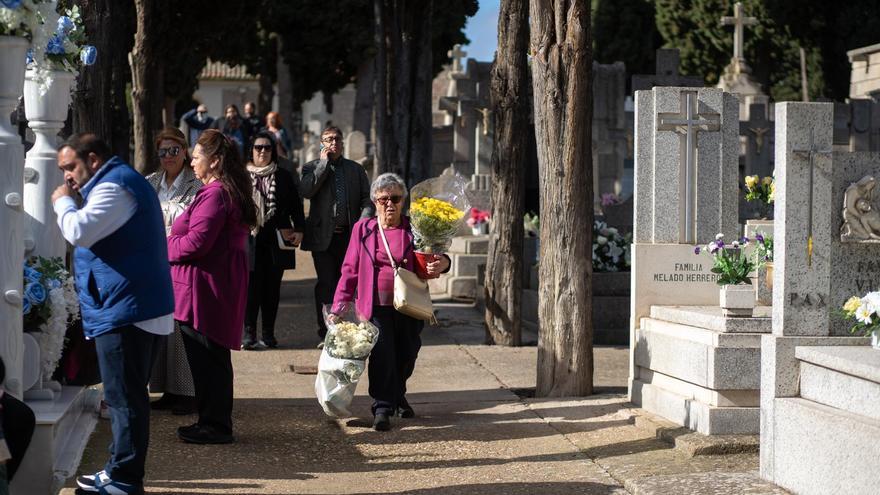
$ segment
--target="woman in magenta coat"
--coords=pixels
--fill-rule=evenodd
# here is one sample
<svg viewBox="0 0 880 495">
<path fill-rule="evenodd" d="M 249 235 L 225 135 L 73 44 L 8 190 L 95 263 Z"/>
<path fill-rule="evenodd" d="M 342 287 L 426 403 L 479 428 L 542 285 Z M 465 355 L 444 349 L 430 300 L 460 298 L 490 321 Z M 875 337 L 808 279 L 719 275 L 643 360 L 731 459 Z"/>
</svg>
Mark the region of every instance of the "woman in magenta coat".
<svg viewBox="0 0 880 495">
<path fill-rule="evenodd" d="M 248 264 L 247 241 L 250 227 L 256 224 L 256 210 L 252 198 L 250 177 L 239 158 L 236 146 L 218 130 L 207 130 L 201 134 L 193 151 L 192 166 L 196 176 L 204 183 L 187 209 L 175 221 L 168 239 L 168 250 L 175 296 L 175 319 L 179 322 L 194 382 L 199 419 L 197 423 L 177 429 L 179 438 L 188 443 L 230 443 L 234 441 L 232 434 L 233 375 L 230 350 L 240 348 L 248 286 Z"/>
</svg>

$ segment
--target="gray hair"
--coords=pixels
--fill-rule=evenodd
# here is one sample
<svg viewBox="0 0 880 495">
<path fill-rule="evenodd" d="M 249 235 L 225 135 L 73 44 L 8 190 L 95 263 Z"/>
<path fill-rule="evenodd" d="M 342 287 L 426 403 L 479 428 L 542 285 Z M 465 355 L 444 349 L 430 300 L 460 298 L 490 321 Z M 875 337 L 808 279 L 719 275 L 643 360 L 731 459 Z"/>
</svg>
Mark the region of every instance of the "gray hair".
<svg viewBox="0 0 880 495">
<path fill-rule="evenodd" d="M 400 176 L 394 173 L 385 173 L 378 176 L 372 183 L 370 189 L 370 196 L 371 200 L 375 201 L 377 196 L 376 196 L 379 191 L 384 191 L 391 188 L 399 188 L 402 192 L 404 199 L 408 196 L 408 191 L 404 181 Z"/>
</svg>

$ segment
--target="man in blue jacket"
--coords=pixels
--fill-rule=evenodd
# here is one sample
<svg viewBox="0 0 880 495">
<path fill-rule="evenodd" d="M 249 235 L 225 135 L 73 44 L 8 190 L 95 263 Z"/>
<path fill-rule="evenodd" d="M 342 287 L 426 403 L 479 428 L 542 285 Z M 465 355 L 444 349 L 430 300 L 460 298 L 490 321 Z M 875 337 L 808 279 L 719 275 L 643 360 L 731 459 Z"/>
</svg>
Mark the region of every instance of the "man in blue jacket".
<svg viewBox="0 0 880 495">
<path fill-rule="evenodd" d="M 84 331 L 87 338 L 94 339 L 104 388 L 105 400 L 109 408 L 112 433 L 111 455 L 103 471 L 77 478 L 77 483 L 84 492 L 115 494 L 142 494 L 145 463 L 149 440 L 149 397 L 147 389 L 152 365 L 160 339 L 172 332 L 174 306 L 163 217 L 157 196 L 147 181 L 119 157 L 112 156 L 107 145 L 92 133 L 73 136 L 58 149 L 58 163 L 66 181 L 51 196 L 63 237 L 76 247 L 73 259 Z M 79 209 L 74 199 L 77 192 L 84 200 Z"/>
</svg>

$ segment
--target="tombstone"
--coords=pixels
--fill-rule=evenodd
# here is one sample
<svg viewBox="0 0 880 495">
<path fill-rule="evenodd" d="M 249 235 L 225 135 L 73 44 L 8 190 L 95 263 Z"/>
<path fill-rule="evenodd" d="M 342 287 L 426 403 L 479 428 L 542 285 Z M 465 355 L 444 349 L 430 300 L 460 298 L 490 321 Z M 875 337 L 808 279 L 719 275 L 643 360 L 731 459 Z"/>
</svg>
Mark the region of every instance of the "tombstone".
<svg viewBox="0 0 880 495">
<path fill-rule="evenodd" d="M 734 25 L 734 52 L 730 62 L 725 68 L 716 87 L 735 94 L 739 97 L 740 113 L 743 119 L 750 119 L 749 110 L 751 104 L 758 103 L 769 104 L 769 98 L 761 89 L 760 85 L 751 78 L 751 70 L 745 60 L 743 47 L 745 26 L 754 25 L 758 22 L 756 18 L 745 16 L 741 1 L 734 4 L 734 16 L 722 16 L 721 25 Z"/>
<path fill-rule="evenodd" d="M 621 195 L 623 191 L 624 165 L 627 149 L 627 133 L 625 111 L 626 83 L 626 73 L 625 66 L 621 61 L 613 64 L 593 64 L 593 94 L 592 139 L 594 201 L 598 209 L 603 194 Z"/>
<path fill-rule="evenodd" d="M 352 131 L 345 138 L 345 149 L 347 158 L 362 164 L 367 157 L 366 138 L 362 132 L 358 131 Z"/>
<path fill-rule="evenodd" d="M 683 75 L 679 74 L 680 56 L 678 49 L 657 49 L 655 53 L 656 74 L 652 75 L 636 75 L 632 76 L 631 84 L 633 93 L 642 90 L 650 90 L 654 87 L 663 86 L 688 87 L 703 87 L 704 83 L 701 77 Z"/>
<path fill-rule="evenodd" d="M 708 244 L 720 232 L 728 239 L 738 238 L 738 103 L 735 96 L 715 88 L 656 87 L 651 91 L 636 91 L 635 213 L 634 240 L 632 251 L 632 306 L 630 328 L 630 401 L 649 411 L 704 434 L 757 433 L 759 426 L 760 334 L 771 331 L 767 308 L 759 309 L 756 318 L 723 318 L 719 304 L 719 287 L 708 255 L 694 255 L 694 244 Z"/>
<path fill-rule="evenodd" d="M 841 238 L 843 194 L 850 185 L 880 170 L 880 155 L 873 153 L 832 152 L 833 132 L 833 105 L 829 103 L 781 103 L 776 105 L 776 184 L 774 255 L 773 332 L 762 337 L 761 425 L 760 466 L 761 476 L 793 492 L 808 494 L 835 493 L 871 493 L 876 491 L 877 473 L 853 462 L 854 456 L 876 457 L 880 440 L 880 418 L 876 406 L 880 384 L 880 353 L 865 346 L 867 338 L 848 336 L 845 323 L 834 313 L 850 295 L 862 295 L 877 288 L 880 277 L 880 243 L 842 243 Z"/>
<path fill-rule="evenodd" d="M 774 137 L 774 123 L 766 117 L 766 104 L 750 104 L 749 120 L 740 122 L 739 132 L 745 142 L 745 153 L 743 157 L 743 166 L 739 182 L 740 194 L 739 198 L 740 206 L 740 221 L 761 217 L 762 207 L 755 202 L 745 201 L 745 189 L 744 180 L 746 176 L 757 175 L 762 178 L 773 175 Z"/>
</svg>

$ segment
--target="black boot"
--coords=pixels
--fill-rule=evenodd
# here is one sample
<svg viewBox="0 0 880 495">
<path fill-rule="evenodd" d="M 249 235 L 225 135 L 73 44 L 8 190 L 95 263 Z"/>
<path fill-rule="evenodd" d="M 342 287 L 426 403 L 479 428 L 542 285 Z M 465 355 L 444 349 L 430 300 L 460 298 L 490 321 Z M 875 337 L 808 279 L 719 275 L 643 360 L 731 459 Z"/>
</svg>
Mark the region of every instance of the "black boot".
<svg viewBox="0 0 880 495">
<path fill-rule="evenodd" d="M 262 340 L 265 345 L 269 348 L 273 349 L 278 347 L 278 343 L 275 337 L 274 332 L 274 324 L 270 326 L 264 325 L 262 332 Z"/>
<path fill-rule="evenodd" d="M 245 326 L 242 341 L 241 350 L 253 350 L 257 342 L 256 333 L 255 327 L 249 326 Z"/>
</svg>

